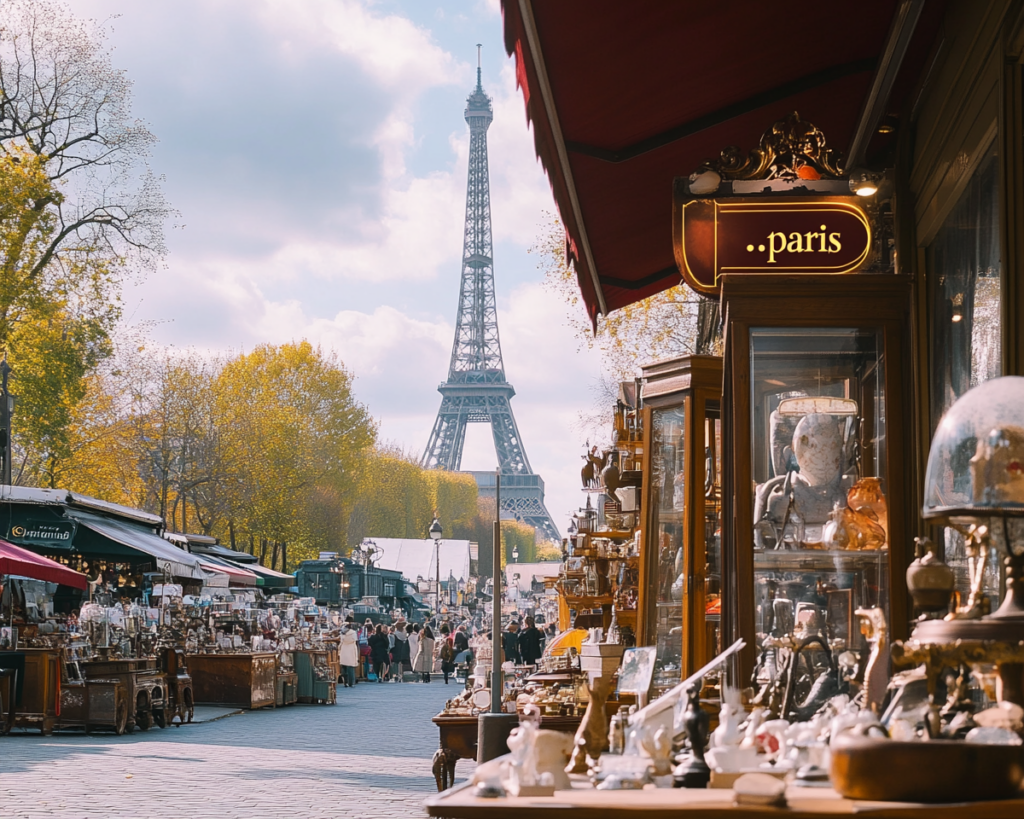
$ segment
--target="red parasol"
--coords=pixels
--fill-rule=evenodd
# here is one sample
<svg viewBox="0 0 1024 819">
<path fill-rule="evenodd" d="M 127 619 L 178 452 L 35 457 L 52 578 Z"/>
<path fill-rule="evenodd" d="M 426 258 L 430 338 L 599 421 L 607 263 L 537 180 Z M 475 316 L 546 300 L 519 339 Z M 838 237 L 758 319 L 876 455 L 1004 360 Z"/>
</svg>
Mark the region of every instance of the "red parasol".
<svg viewBox="0 0 1024 819">
<path fill-rule="evenodd" d="M 87 588 L 87 579 L 85 575 L 68 568 L 57 562 L 0 539 L 0 575 L 18 575 L 38 580 L 66 585 L 83 590 Z"/>
</svg>

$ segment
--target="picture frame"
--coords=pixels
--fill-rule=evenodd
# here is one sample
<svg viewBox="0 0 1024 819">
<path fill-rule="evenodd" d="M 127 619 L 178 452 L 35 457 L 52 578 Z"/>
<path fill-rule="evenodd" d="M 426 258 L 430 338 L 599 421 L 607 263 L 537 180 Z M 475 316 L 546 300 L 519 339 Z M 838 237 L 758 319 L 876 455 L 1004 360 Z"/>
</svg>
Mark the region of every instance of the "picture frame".
<svg viewBox="0 0 1024 819">
<path fill-rule="evenodd" d="M 848 648 L 853 648 L 858 643 L 859 633 L 854 630 L 852 598 L 853 600 L 853 589 L 840 589 L 827 591 L 826 616 L 826 629 L 830 640 L 843 640 Z"/>
<path fill-rule="evenodd" d="M 636 647 L 625 650 L 618 675 L 617 696 L 626 693 L 637 695 L 638 701 L 645 702 L 649 694 L 653 678 L 657 651 L 657 647 Z"/>
</svg>

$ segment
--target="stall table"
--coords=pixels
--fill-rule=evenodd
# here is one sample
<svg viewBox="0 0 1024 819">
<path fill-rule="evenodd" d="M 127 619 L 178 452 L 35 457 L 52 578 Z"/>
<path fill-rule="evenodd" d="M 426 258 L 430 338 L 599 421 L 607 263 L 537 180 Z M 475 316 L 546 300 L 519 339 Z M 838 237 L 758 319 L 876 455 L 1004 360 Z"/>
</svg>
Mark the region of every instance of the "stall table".
<svg viewBox="0 0 1024 819">
<path fill-rule="evenodd" d="M 830 788 L 811 788 L 791 787 L 787 789 L 788 808 L 736 806 L 732 789 L 705 789 L 595 790 L 581 777 L 575 777 L 573 790 L 557 791 L 553 797 L 534 797 L 486 799 L 475 797 L 472 783 L 465 783 L 426 800 L 428 816 L 455 819 L 592 819 L 597 816 L 613 819 L 640 817 L 644 819 L 677 819 L 681 815 L 720 815 L 744 819 L 752 817 L 785 816 L 791 819 L 832 819 L 839 816 L 863 815 L 872 819 L 1017 819 L 1024 814 L 1024 798 L 992 802 L 927 805 L 912 803 L 874 802 L 844 799 Z"/>
<path fill-rule="evenodd" d="M 17 653 L 24 655 L 24 681 L 19 680 L 15 700 L 17 704 L 14 725 L 18 727 L 38 727 L 44 735 L 50 734 L 57 725 L 59 716 L 58 700 L 60 685 L 60 651 L 53 649 L 26 648 Z M 9 705 L 8 688 L 0 689 L 0 700 L 6 713 Z"/>
<path fill-rule="evenodd" d="M 187 664 L 192 680 L 195 704 L 256 709 L 276 705 L 277 654 L 268 652 L 264 653 L 214 654 L 193 654 L 187 656 Z"/>
<path fill-rule="evenodd" d="M 121 680 L 127 693 L 127 723 L 126 728 L 129 733 L 137 726 L 146 732 L 157 720 L 155 713 L 163 713 L 166 703 L 166 682 L 163 673 L 158 670 L 156 658 L 123 658 L 119 659 L 80 661 L 79 666 L 86 681 Z M 98 695 L 90 692 L 90 702 Z M 95 712 L 97 708 L 92 708 L 91 713 Z"/>
<path fill-rule="evenodd" d="M 336 686 L 340 668 L 331 658 L 337 658 L 337 651 L 307 649 L 294 651 L 295 670 L 298 677 L 297 699 L 301 703 L 335 704 L 336 700 Z"/>
</svg>

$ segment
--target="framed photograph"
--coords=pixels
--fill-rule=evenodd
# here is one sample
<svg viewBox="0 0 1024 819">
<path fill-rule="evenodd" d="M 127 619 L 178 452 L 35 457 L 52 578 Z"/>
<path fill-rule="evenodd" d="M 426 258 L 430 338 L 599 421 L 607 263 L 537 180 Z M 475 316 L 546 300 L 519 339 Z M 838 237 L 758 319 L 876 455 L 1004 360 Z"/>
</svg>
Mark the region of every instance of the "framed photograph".
<svg viewBox="0 0 1024 819">
<path fill-rule="evenodd" d="M 617 694 L 626 693 L 634 694 L 639 698 L 646 699 L 652 683 L 657 649 L 653 647 L 628 648 L 624 653 L 618 678 Z"/>
<path fill-rule="evenodd" d="M 829 639 L 842 639 L 848 648 L 855 648 L 859 643 L 859 631 L 854 631 L 852 597 L 852 589 L 828 590 L 827 595 L 826 628 Z"/>
<path fill-rule="evenodd" d="M 5 626 L 0 628 L 0 649 L 7 650 L 17 650 L 18 635 L 18 631 L 17 627 Z"/>
</svg>

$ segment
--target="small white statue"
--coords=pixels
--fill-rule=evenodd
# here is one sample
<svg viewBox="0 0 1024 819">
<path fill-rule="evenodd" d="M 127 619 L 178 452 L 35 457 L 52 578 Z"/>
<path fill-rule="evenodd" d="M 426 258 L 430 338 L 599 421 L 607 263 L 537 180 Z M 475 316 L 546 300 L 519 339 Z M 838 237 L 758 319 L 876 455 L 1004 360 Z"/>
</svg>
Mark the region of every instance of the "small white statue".
<svg viewBox="0 0 1024 819">
<path fill-rule="evenodd" d="M 711 735 L 710 747 L 705 756 L 709 766 L 716 772 L 727 773 L 737 773 L 746 768 L 757 766 L 757 749 L 753 744 L 743 747 L 744 733 L 741 723 L 744 712 L 742 707 L 740 693 L 737 689 L 725 687 L 723 691 L 719 725 Z"/>
<path fill-rule="evenodd" d="M 507 741 L 511 757 L 508 770 L 508 792 L 515 796 L 551 796 L 556 789 L 567 789 L 572 786 L 564 770 L 573 746 L 573 736 L 561 732 L 539 729 L 540 711 L 536 705 L 531 704 L 526 707 L 526 716 L 522 719 L 519 727 L 513 730 Z"/>
<path fill-rule="evenodd" d="M 672 738 L 668 730 L 664 726 L 652 731 L 653 726 L 644 728 L 640 741 L 643 749 L 652 761 L 652 773 L 654 777 L 669 776 L 672 772 Z"/>
</svg>

